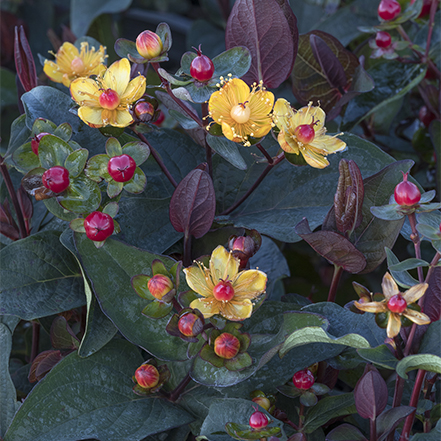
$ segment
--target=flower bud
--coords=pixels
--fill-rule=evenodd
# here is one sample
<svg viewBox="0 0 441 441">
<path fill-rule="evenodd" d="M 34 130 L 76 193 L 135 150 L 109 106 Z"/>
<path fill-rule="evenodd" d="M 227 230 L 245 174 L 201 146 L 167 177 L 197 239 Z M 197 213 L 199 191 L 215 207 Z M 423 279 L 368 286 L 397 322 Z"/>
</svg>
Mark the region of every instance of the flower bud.
<svg viewBox="0 0 441 441">
<path fill-rule="evenodd" d="M 135 378 L 137 382 L 141 387 L 150 389 L 154 387 L 158 384 L 160 376 L 158 371 L 156 367 L 150 364 L 143 364 L 136 370 L 135 374 Z"/>
<path fill-rule="evenodd" d="M 187 313 L 180 317 L 178 324 L 179 331 L 186 337 L 192 337 L 196 336 L 202 332 L 203 326 L 203 322 L 200 317 L 193 313 Z"/>
<path fill-rule="evenodd" d="M 144 122 L 148 122 L 152 120 L 154 116 L 155 112 L 155 108 L 154 107 L 151 103 L 144 101 L 139 101 L 134 107 L 134 111 L 136 116 L 140 121 Z"/>
<path fill-rule="evenodd" d="M 214 346 L 214 350 L 215 354 L 222 358 L 227 359 L 231 359 L 235 357 L 238 353 L 240 349 L 240 342 L 238 338 L 229 333 L 223 333 L 215 339 Z"/>
<path fill-rule="evenodd" d="M 140 33 L 136 39 L 136 47 L 138 51 L 141 56 L 148 60 L 158 57 L 162 53 L 163 46 L 161 38 L 155 33 L 151 31 L 147 30 Z"/>
<path fill-rule="evenodd" d="M 166 276 L 161 274 L 157 274 L 151 278 L 148 282 L 148 288 L 151 294 L 156 298 L 160 300 L 168 293 L 174 288 L 173 282 Z"/>
<path fill-rule="evenodd" d="M 271 405 L 271 404 L 268 398 L 264 397 L 256 397 L 252 399 L 253 402 L 257 404 L 263 408 L 267 411 L 270 409 Z"/>
</svg>

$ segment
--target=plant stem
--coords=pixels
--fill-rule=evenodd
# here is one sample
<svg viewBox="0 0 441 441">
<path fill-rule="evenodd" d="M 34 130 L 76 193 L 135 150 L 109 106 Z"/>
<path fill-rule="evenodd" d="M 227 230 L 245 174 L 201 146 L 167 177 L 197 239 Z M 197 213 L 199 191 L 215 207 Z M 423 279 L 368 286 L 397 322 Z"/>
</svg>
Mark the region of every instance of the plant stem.
<svg viewBox="0 0 441 441">
<path fill-rule="evenodd" d="M 184 250 L 183 263 L 185 267 L 187 267 L 191 265 L 191 235 L 190 235 L 186 232 L 184 236 Z"/>
<path fill-rule="evenodd" d="M 32 346 L 31 350 L 30 363 L 32 363 L 38 354 L 39 349 L 40 331 L 40 323 L 36 321 L 32 321 Z"/>
<path fill-rule="evenodd" d="M 335 265 L 334 266 L 334 272 L 333 277 L 329 291 L 327 301 L 330 302 L 335 302 L 335 300 L 337 289 L 341 276 L 343 272 L 343 268 L 339 266 Z"/>
<path fill-rule="evenodd" d="M 396 347 L 396 354 L 398 359 L 400 360 L 404 358 L 403 350 L 402 350 L 401 346 L 401 342 L 399 337 L 398 335 L 394 337 L 394 339 Z"/>
<path fill-rule="evenodd" d="M 300 404 L 299 417 L 299 421 L 298 430 L 301 430 L 303 426 L 303 417 L 302 419 L 304 412 L 304 406 L 301 402 Z"/>
<path fill-rule="evenodd" d="M 157 152 L 148 141 L 143 134 L 136 131 L 136 129 L 133 129 L 134 131 L 140 139 L 141 141 L 148 145 L 149 148 L 152 155 L 157 163 L 160 167 L 163 172 L 169 180 L 174 187 L 177 188 L 177 183 L 172 176 L 166 167 L 164 163 Z"/>
<path fill-rule="evenodd" d="M 258 144 L 257 142 L 256 146 L 261 152 L 264 155 L 268 162 L 268 164 L 273 164 L 274 160 L 273 159 L 259 142 Z"/>
<path fill-rule="evenodd" d="M 438 252 L 437 252 L 431 262 L 429 268 L 428 273 L 427 271 L 425 282 L 427 283 L 436 265 L 441 258 L 441 254 Z"/>
<path fill-rule="evenodd" d="M 376 423 L 376 419 L 370 419 L 370 441 L 377 441 L 377 432 Z"/>
<path fill-rule="evenodd" d="M 208 166 L 208 172 L 211 178 L 213 178 L 212 156 L 212 150 L 210 146 L 208 144 L 206 138 L 206 129 L 205 131 L 204 140 L 206 152 L 206 159 Z M 208 123 L 207 119 L 209 114 L 208 107 L 208 102 L 207 104 L 206 102 L 201 104 L 203 120 L 204 128 L 208 125 Z"/>
<path fill-rule="evenodd" d="M 432 390 L 433 386 L 437 380 L 438 374 L 434 374 L 428 381 L 427 379 L 425 383 L 424 394 L 424 398 L 426 399 L 430 399 L 430 397 Z M 428 410 L 424 413 L 424 420 L 423 427 L 424 433 L 429 433 L 431 429 L 431 425 L 430 416 L 431 412 L 432 411 Z"/>
<path fill-rule="evenodd" d="M 412 232 L 411 239 L 414 244 L 415 250 L 415 254 L 417 259 L 421 259 L 421 243 L 420 238 L 418 232 L 416 228 L 416 217 L 415 213 L 412 213 L 408 215 L 409 222 L 412 230 Z M 424 279 L 422 266 L 417 268 L 419 283 L 424 283 Z"/>
<path fill-rule="evenodd" d="M 431 4 L 429 21 L 428 26 L 429 27 L 426 45 L 425 56 L 428 60 L 431 42 L 432 35 L 434 26 L 434 22 L 436 11 L 438 6 L 438 2 L 437 0 L 433 0 Z"/>
<path fill-rule="evenodd" d="M 178 400 L 184 390 L 191 380 L 191 378 L 189 374 L 187 372 L 187 374 L 177 387 L 171 392 L 170 391 L 169 399 L 170 401 L 174 402 Z"/>
<path fill-rule="evenodd" d="M 230 207 L 220 214 L 222 215 L 226 215 L 232 212 L 246 200 L 254 191 L 257 188 L 273 167 L 280 163 L 284 158 L 284 153 L 282 152 L 274 158 L 272 164 L 268 164 L 261 174 L 247 192 L 236 202 Z"/>
<path fill-rule="evenodd" d="M 413 407 L 416 409 L 406 418 L 403 429 L 401 434 L 400 441 L 409 441 L 409 436 L 413 423 L 419 398 L 422 385 L 425 377 L 426 371 L 419 369 L 417 375 L 409 404 L 409 406 Z"/>
<path fill-rule="evenodd" d="M 10 176 L 8 168 L 4 162 L 4 158 L 0 155 L 0 171 L 2 175 L 9 194 L 14 207 L 18 223 L 19 231 L 20 231 L 20 235 L 22 239 L 28 236 L 24 220 L 23 212 L 22 211 Z"/>
<path fill-rule="evenodd" d="M 181 305 L 180 305 L 178 301 L 174 296 L 172 300 L 173 305 L 177 312 L 178 314 L 183 309 Z"/>
</svg>

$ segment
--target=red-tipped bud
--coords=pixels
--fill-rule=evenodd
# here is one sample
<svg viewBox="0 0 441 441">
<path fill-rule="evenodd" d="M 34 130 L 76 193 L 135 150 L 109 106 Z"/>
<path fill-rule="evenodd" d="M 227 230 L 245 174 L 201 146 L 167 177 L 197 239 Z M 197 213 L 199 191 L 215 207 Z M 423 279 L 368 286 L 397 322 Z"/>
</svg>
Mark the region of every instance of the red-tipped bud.
<svg viewBox="0 0 441 441">
<path fill-rule="evenodd" d="M 139 385 L 144 388 L 152 388 L 154 387 L 159 383 L 160 375 L 156 367 L 150 364 L 143 364 L 136 370 L 135 375 L 136 380 Z"/>
<path fill-rule="evenodd" d="M 387 304 L 388 309 L 392 312 L 400 314 L 404 312 L 404 311 L 407 307 L 407 303 L 403 296 L 400 294 L 396 294 L 390 298 Z"/>
<path fill-rule="evenodd" d="M 148 288 L 150 292 L 153 296 L 159 300 L 161 300 L 167 293 L 171 291 L 174 287 L 173 283 L 170 278 L 166 276 L 161 274 L 157 274 L 151 278 L 148 282 Z"/>
<path fill-rule="evenodd" d="M 257 404 L 263 408 L 268 411 L 270 409 L 271 405 L 270 401 L 268 398 L 264 397 L 256 397 L 252 399 L 253 402 Z"/>
<path fill-rule="evenodd" d="M 215 339 L 214 346 L 214 350 L 215 354 L 222 358 L 227 359 L 231 359 L 235 357 L 238 353 L 240 349 L 240 342 L 238 338 L 229 333 L 223 333 Z"/>
<path fill-rule="evenodd" d="M 395 201 L 402 206 L 411 206 L 418 203 L 421 198 L 421 194 L 417 186 L 407 180 L 409 174 L 407 173 L 403 175 L 403 181 L 401 182 L 395 187 L 394 194 Z"/>
<path fill-rule="evenodd" d="M 155 33 L 151 31 L 147 30 L 140 33 L 136 39 L 136 47 L 138 51 L 141 56 L 148 60 L 158 57 L 161 53 L 163 48 L 163 44 L 161 38 Z"/>
<path fill-rule="evenodd" d="M 204 324 L 200 317 L 193 313 L 187 313 L 180 317 L 178 324 L 179 331 L 186 337 L 194 337 L 198 335 L 202 332 Z"/>
<path fill-rule="evenodd" d="M 120 98 L 117 92 L 109 88 L 109 89 L 104 90 L 101 94 L 99 98 L 99 103 L 102 108 L 109 110 L 113 110 L 117 108 L 119 106 L 120 102 Z"/>
<path fill-rule="evenodd" d="M 38 134 L 31 140 L 31 147 L 33 152 L 38 156 L 38 149 L 41 139 L 45 136 L 50 134 L 46 132 L 42 132 Z"/>
<path fill-rule="evenodd" d="M 269 424 L 269 421 L 267 415 L 262 412 L 258 411 L 255 411 L 251 416 L 249 420 L 249 425 L 254 429 L 261 429 L 265 427 Z"/>
<path fill-rule="evenodd" d="M 148 122 L 152 120 L 154 116 L 155 112 L 155 107 L 149 102 L 143 101 L 139 101 L 134 107 L 134 111 L 136 116 L 140 121 L 144 122 Z"/>
<path fill-rule="evenodd" d="M 293 383 L 295 387 L 302 390 L 306 390 L 311 388 L 314 384 L 315 380 L 313 374 L 308 369 L 304 369 L 295 373 L 293 377 Z"/>
<path fill-rule="evenodd" d="M 395 0 L 382 0 L 379 5 L 378 8 L 378 15 L 382 20 L 389 21 L 394 19 L 399 15 L 401 11 L 401 7 L 399 3 Z"/>
<path fill-rule="evenodd" d="M 234 289 L 233 289 L 231 281 L 224 281 L 222 280 L 214 287 L 213 292 L 213 296 L 214 296 L 216 300 L 223 301 L 230 301 L 234 296 Z"/>
</svg>

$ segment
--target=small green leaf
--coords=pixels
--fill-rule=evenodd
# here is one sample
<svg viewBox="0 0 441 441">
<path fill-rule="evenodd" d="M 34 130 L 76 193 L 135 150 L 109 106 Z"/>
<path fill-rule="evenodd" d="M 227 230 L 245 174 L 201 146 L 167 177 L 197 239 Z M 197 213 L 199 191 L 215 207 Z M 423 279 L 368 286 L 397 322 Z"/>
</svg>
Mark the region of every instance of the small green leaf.
<svg viewBox="0 0 441 441">
<path fill-rule="evenodd" d="M 67 142 L 69 141 L 72 135 L 72 128 L 70 124 L 68 123 L 61 123 L 55 130 L 53 134 L 58 137 Z"/>
<path fill-rule="evenodd" d="M 140 64 L 146 63 L 148 61 L 141 56 L 137 50 L 135 42 L 122 38 L 116 40 L 114 47 L 115 51 L 120 57 L 125 58 L 129 58 L 133 62 Z"/>
<path fill-rule="evenodd" d="M 69 227 L 75 232 L 81 233 L 85 233 L 86 231 L 84 225 L 84 219 L 82 218 L 76 218 L 70 222 Z"/>
<path fill-rule="evenodd" d="M 390 270 L 392 276 L 399 286 L 403 288 L 408 289 L 413 286 L 419 283 L 416 279 L 411 276 L 407 271 L 398 271 Z M 398 259 L 391 250 L 387 247 L 385 247 L 387 258 L 388 267 L 390 268 L 400 263 Z"/>
<path fill-rule="evenodd" d="M 122 148 L 122 152 L 132 157 L 138 167 L 146 161 L 150 154 L 150 149 L 145 143 L 141 142 L 132 142 L 125 144 Z"/>
<path fill-rule="evenodd" d="M 208 133 L 206 139 L 210 147 L 223 158 L 235 167 L 241 170 L 246 170 L 247 166 L 240 152 L 239 148 L 239 144 L 229 140 L 222 136 L 222 137 L 213 136 Z"/>
<path fill-rule="evenodd" d="M 40 167 L 40 161 L 38 156 L 32 151 L 32 147 L 31 142 L 22 145 L 16 149 L 13 153 L 12 158 L 15 166 L 20 172 L 24 173 L 28 172 L 33 169 Z"/>
<path fill-rule="evenodd" d="M 300 395 L 300 401 L 304 406 L 311 407 L 316 405 L 318 400 L 316 395 L 312 392 L 307 391 Z"/>
<path fill-rule="evenodd" d="M 67 158 L 63 166 L 69 171 L 70 178 L 75 178 L 79 176 L 84 169 L 89 153 L 87 149 L 79 149 L 71 153 Z"/>
<path fill-rule="evenodd" d="M 376 217 L 380 219 L 389 221 L 402 219 L 406 216 L 401 212 L 399 205 L 395 204 L 389 204 L 387 205 L 379 206 L 375 206 L 370 208 L 371 213 Z"/>
<path fill-rule="evenodd" d="M 298 397 L 301 393 L 300 389 L 296 388 L 293 384 L 283 384 L 285 385 L 278 386 L 277 389 L 280 393 L 290 398 L 294 398 Z"/>
<path fill-rule="evenodd" d="M 160 319 L 166 317 L 171 311 L 174 306 L 170 303 L 166 303 L 154 300 L 146 306 L 142 311 L 143 315 L 149 318 L 156 319 Z"/>
<path fill-rule="evenodd" d="M 250 366 L 253 362 L 251 357 L 248 353 L 244 352 L 238 354 L 232 359 L 225 360 L 224 364 L 227 369 L 231 371 L 238 371 Z"/>
<path fill-rule="evenodd" d="M 396 369 L 397 374 L 404 379 L 408 379 L 407 372 L 416 369 L 422 369 L 427 371 L 436 373 L 441 374 L 441 358 L 435 355 L 429 354 L 418 354 L 412 355 L 406 357 L 399 362 Z"/>
<path fill-rule="evenodd" d="M 106 152 L 109 157 L 113 157 L 122 155 L 123 153 L 121 146 L 119 142 L 116 138 L 110 138 L 107 140 L 106 145 Z"/>
<path fill-rule="evenodd" d="M 124 185 L 124 183 L 115 181 L 111 179 L 108 183 L 107 190 L 107 194 L 109 198 L 113 198 L 119 195 L 123 189 Z"/>
<path fill-rule="evenodd" d="M 137 194 L 141 193 L 144 191 L 147 181 L 146 177 L 143 171 L 138 167 L 136 167 L 134 174 L 134 175 L 131 180 L 124 184 L 124 187 L 123 185 L 124 190 L 130 193 Z"/>
<path fill-rule="evenodd" d="M 117 215 L 119 208 L 117 202 L 111 202 L 107 204 L 102 211 L 105 213 L 109 215 L 113 218 Z"/>
<path fill-rule="evenodd" d="M 397 365 L 398 361 L 393 355 L 386 345 L 381 345 L 375 348 L 363 348 L 357 349 L 358 354 L 366 360 L 374 363 L 379 366 L 383 368 L 395 370 Z"/>
<path fill-rule="evenodd" d="M 101 193 L 97 183 L 89 179 L 85 175 L 81 175 L 76 178 L 72 179 L 68 188 L 59 199 L 60 205 L 64 208 L 75 213 L 89 213 L 99 208 L 101 200 Z"/>
<path fill-rule="evenodd" d="M 73 151 L 69 144 L 61 139 L 53 135 L 45 135 L 41 140 L 39 144 L 39 157 L 42 168 L 48 169 L 54 166 L 64 166 L 66 160 L 69 155 Z"/>
<path fill-rule="evenodd" d="M 88 178 L 96 182 L 100 182 L 103 178 L 107 181 L 111 180 L 110 176 L 107 169 L 109 159 L 108 155 L 104 154 L 99 154 L 101 155 L 96 155 L 90 158 L 85 169 L 85 173 Z"/>
<path fill-rule="evenodd" d="M 430 265 L 429 263 L 421 259 L 414 258 L 410 258 L 396 264 L 394 264 L 388 267 L 390 271 L 406 271 L 414 269 L 420 267 L 426 267 Z"/>
<path fill-rule="evenodd" d="M 132 286 L 135 291 L 141 298 L 149 300 L 155 300 L 155 298 L 150 292 L 148 288 L 148 282 L 151 278 L 152 277 L 147 275 L 141 274 L 139 274 L 132 277 L 131 282 Z"/>
</svg>

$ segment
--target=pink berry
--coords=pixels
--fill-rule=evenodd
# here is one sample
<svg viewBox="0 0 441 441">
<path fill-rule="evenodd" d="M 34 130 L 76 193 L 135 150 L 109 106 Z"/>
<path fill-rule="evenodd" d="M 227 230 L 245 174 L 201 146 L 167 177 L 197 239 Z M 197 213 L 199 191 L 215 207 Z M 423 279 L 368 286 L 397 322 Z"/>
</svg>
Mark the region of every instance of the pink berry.
<svg viewBox="0 0 441 441">
<path fill-rule="evenodd" d="M 403 296 L 400 294 L 396 294 L 390 298 L 387 304 L 388 308 L 391 312 L 400 314 L 404 312 L 404 311 L 407 307 L 407 303 Z"/>
<path fill-rule="evenodd" d="M 136 47 L 138 51 L 141 56 L 149 60 L 158 57 L 161 53 L 163 49 L 163 44 L 161 38 L 155 33 L 149 30 L 146 30 L 140 33 L 136 39 Z"/>
<path fill-rule="evenodd" d="M 136 167 L 136 163 L 133 158 L 126 154 L 124 154 L 119 156 L 111 157 L 108 163 L 108 172 L 112 178 L 117 182 L 127 182 L 131 180 L 135 172 Z"/>
<path fill-rule="evenodd" d="M 384 31 L 381 31 L 376 34 L 376 40 L 375 40 L 378 47 L 382 48 L 386 48 L 390 46 L 391 44 L 391 37 L 389 33 Z"/>
<path fill-rule="evenodd" d="M 311 388 L 315 382 L 314 376 L 313 375 L 311 371 L 307 369 L 305 369 L 295 373 L 293 377 L 293 383 L 295 387 L 299 389 L 306 390 Z"/>
<path fill-rule="evenodd" d="M 222 358 L 227 359 L 231 359 L 235 357 L 238 353 L 240 349 L 240 342 L 238 338 L 229 333 L 223 333 L 215 339 L 214 346 L 214 350 L 215 354 Z"/>
<path fill-rule="evenodd" d="M 225 281 L 221 280 L 214 288 L 213 291 L 213 295 L 217 300 L 222 301 L 230 301 L 234 296 L 234 289 L 233 289 L 231 281 Z"/>
<path fill-rule="evenodd" d="M 84 221 L 84 225 L 86 232 L 88 238 L 94 241 L 100 242 L 106 240 L 110 236 L 111 236 L 114 230 L 114 224 L 113 220 L 111 216 L 105 213 L 97 211 L 94 211 L 86 217 Z"/>
<path fill-rule="evenodd" d="M 109 110 L 113 110 L 117 108 L 119 106 L 120 102 L 120 98 L 117 92 L 109 88 L 109 89 L 104 90 L 101 94 L 99 98 L 99 103 L 102 108 Z"/>
<path fill-rule="evenodd" d="M 148 288 L 151 294 L 157 299 L 161 300 L 163 296 L 170 292 L 174 287 L 173 283 L 170 278 L 166 276 L 161 274 L 157 274 L 151 278 L 148 282 Z"/>
<path fill-rule="evenodd" d="M 152 365 L 148 364 L 144 364 L 139 367 L 135 372 L 135 377 L 137 382 L 141 387 L 148 388 L 153 388 L 158 384 L 160 376 L 158 371 L 156 367 Z"/>
<path fill-rule="evenodd" d="M 42 132 L 40 133 L 35 135 L 35 136 L 31 141 L 31 147 L 33 152 L 38 156 L 38 149 L 41 139 L 45 136 L 50 134 L 46 132 Z"/>
<path fill-rule="evenodd" d="M 255 411 L 250 417 L 249 421 L 249 425 L 254 429 L 261 429 L 267 426 L 269 422 L 268 417 L 264 413 L 259 411 Z"/>
<path fill-rule="evenodd" d="M 163 111 L 161 110 L 159 110 L 159 113 L 157 119 L 152 123 L 155 125 L 159 127 L 161 126 L 165 119 L 165 115 Z"/>
<path fill-rule="evenodd" d="M 401 11 L 401 7 L 399 3 L 395 0 L 381 0 L 381 1 L 378 7 L 378 13 L 379 17 L 383 20 L 388 21 L 395 19 L 400 13 Z"/>
<path fill-rule="evenodd" d="M 313 141 L 313 140 L 315 136 L 315 131 L 312 125 L 306 124 L 304 124 L 297 127 L 294 132 L 298 141 L 305 145 L 308 144 Z"/>
<path fill-rule="evenodd" d="M 424 0 L 423 3 L 423 5 L 420 13 L 418 17 L 416 18 L 423 18 L 428 15 L 429 15 L 431 7 L 432 1 L 436 1 L 434 0 Z"/>
<path fill-rule="evenodd" d="M 401 182 L 395 187 L 394 194 L 395 201 L 402 206 L 411 206 L 418 203 L 421 198 L 421 194 L 417 186 L 412 183 L 407 181 L 408 174 L 406 173 L 403 177 L 403 181 Z"/>
<path fill-rule="evenodd" d="M 215 68 L 213 63 L 211 59 L 205 55 L 202 54 L 201 50 L 201 46 L 199 46 L 199 49 L 196 49 L 198 55 L 192 61 L 190 67 L 190 75 L 195 79 L 200 82 L 205 82 L 211 79 L 213 76 Z"/>
<path fill-rule="evenodd" d="M 55 193 L 60 193 L 64 191 L 68 188 L 70 183 L 68 170 L 66 168 L 59 166 L 54 166 L 44 172 L 42 179 L 43 185 L 48 189 Z"/>
</svg>

